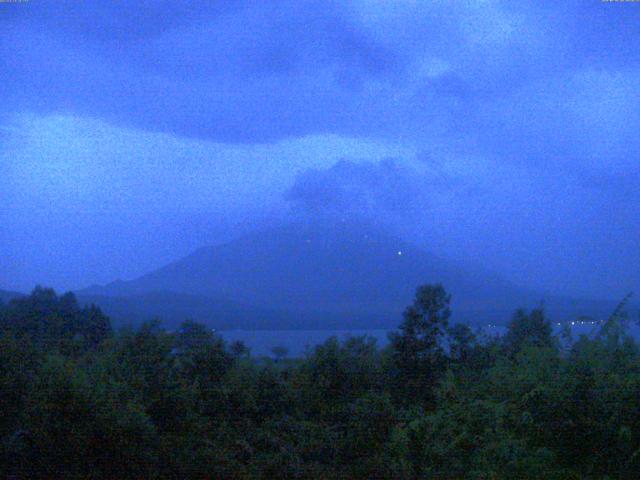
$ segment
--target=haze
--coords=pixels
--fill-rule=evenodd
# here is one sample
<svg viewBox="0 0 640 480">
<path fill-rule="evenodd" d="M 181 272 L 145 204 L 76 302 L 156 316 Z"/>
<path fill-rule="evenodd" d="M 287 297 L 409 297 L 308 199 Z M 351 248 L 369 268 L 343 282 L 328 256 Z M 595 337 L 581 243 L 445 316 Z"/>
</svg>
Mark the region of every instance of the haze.
<svg viewBox="0 0 640 480">
<path fill-rule="evenodd" d="M 640 51 L 637 47 L 640 10 L 637 4 L 593 1 L 519 2 L 411 2 L 192 1 L 120 2 L 34 1 L 0 5 L 0 289 L 26 291 L 41 283 L 63 290 L 132 279 L 202 248 L 271 226 L 309 218 L 371 223 L 412 244 L 458 264 L 493 271 L 520 286 L 561 295 L 617 300 L 640 286 L 640 158 Z"/>
</svg>

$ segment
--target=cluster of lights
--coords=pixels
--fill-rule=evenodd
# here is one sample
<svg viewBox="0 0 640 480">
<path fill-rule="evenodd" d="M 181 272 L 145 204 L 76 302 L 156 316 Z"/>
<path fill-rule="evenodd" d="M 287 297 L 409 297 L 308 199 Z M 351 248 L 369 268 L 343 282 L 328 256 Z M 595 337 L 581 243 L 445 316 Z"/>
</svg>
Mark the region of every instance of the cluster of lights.
<svg viewBox="0 0 640 480">
<path fill-rule="evenodd" d="M 572 321 L 569 323 L 573 326 L 578 325 L 595 325 L 600 323 L 602 322 L 597 321 L 593 320 L 595 321 Z M 498 325 L 494 324 L 487 324 L 487 327 L 491 328 L 498 327 Z M 557 322 L 556 326 L 561 326 L 562 324 L 563 323 Z"/>
<path fill-rule="evenodd" d="M 580 325 L 595 325 L 600 323 L 602 322 L 596 321 L 585 321 L 580 320 L 576 321 L 572 321 L 570 322 L 571 326 Z M 557 326 L 561 326 L 562 324 L 563 323 L 557 322 Z"/>
<path fill-rule="evenodd" d="M 574 325 L 594 325 L 598 323 L 600 323 L 596 321 L 572 321 L 571 323 L 572 327 Z"/>
</svg>

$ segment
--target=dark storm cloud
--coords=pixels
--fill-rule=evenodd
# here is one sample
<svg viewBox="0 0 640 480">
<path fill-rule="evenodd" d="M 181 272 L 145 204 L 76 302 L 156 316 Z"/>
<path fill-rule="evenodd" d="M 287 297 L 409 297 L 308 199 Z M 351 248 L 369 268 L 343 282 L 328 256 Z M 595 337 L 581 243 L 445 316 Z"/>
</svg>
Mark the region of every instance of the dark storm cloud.
<svg viewBox="0 0 640 480">
<path fill-rule="evenodd" d="M 160 2 L 152 7 L 125 2 L 119 4 L 100 2 L 55 2 L 43 7 L 37 4 L 14 7 L 3 20 L 3 40 L 1 48 L 8 80 L 3 87 L 10 101 L 4 108 L 73 113 L 99 117 L 152 130 L 161 130 L 224 141 L 257 142 L 301 134 L 332 131 L 334 125 L 343 128 L 347 114 L 339 106 L 364 80 L 384 74 L 394 66 L 395 54 L 368 37 L 341 15 L 338 6 L 323 2 L 218 2 L 177 2 Z"/>
<path fill-rule="evenodd" d="M 2 43 L 4 110 L 82 114 L 142 128 L 230 142 L 258 142 L 305 134 L 326 133 L 403 138 L 416 142 L 427 141 L 438 135 L 465 135 L 481 146 L 499 151 L 509 145 L 492 141 L 496 117 L 484 118 L 479 112 L 519 96 L 532 82 L 553 96 L 554 83 L 587 66 L 600 69 L 638 68 L 640 55 L 633 47 L 633 28 L 640 14 L 624 6 L 606 6 L 596 2 L 554 2 L 547 5 L 504 2 L 344 2 L 283 1 L 269 2 L 209 2 L 176 0 L 153 2 L 55 1 L 2 6 Z M 524 102 L 535 105 L 535 95 Z"/>
</svg>

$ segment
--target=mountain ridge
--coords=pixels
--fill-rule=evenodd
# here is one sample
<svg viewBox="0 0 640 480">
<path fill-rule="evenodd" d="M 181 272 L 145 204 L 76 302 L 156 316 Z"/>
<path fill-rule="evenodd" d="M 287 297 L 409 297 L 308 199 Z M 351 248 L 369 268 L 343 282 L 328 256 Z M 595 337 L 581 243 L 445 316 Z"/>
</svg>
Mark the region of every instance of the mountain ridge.
<svg viewBox="0 0 640 480">
<path fill-rule="evenodd" d="M 250 234 L 219 245 L 202 247 L 184 257 L 130 281 L 116 281 L 101 287 L 93 287 L 77 292 L 80 298 L 102 297 L 102 303 L 109 303 L 104 299 L 155 295 L 159 299 L 160 291 L 183 296 L 185 305 L 189 303 L 188 296 L 199 299 L 204 314 L 205 298 L 221 307 L 226 302 L 242 312 L 240 324 L 264 324 L 264 318 L 271 318 L 274 325 L 283 323 L 276 321 L 274 311 L 288 319 L 284 324 L 296 324 L 295 319 L 317 326 L 319 316 L 324 315 L 330 325 L 342 324 L 350 328 L 354 323 L 367 325 L 366 317 L 372 318 L 370 324 L 393 328 L 399 323 L 403 309 L 410 303 L 417 286 L 426 283 L 441 283 L 451 292 L 454 318 L 467 322 L 507 322 L 512 311 L 519 307 L 531 308 L 544 299 L 555 314 L 574 309 L 578 315 L 581 303 L 590 310 L 601 310 L 601 302 L 581 301 L 548 296 L 519 287 L 493 273 L 480 270 L 468 270 L 368 225 L 340 222 L 325 224 L 309 222 L 283 225 Z M 174 308 L 171 315 L 177 315 L 180 309 Z M 216 312 L 215 305 L 211 304 L 212 315 Z M 183 308 L 185 315 L 191 310 Z M 255 322 L 248 321 L 254 315 Z"/>
</svg>

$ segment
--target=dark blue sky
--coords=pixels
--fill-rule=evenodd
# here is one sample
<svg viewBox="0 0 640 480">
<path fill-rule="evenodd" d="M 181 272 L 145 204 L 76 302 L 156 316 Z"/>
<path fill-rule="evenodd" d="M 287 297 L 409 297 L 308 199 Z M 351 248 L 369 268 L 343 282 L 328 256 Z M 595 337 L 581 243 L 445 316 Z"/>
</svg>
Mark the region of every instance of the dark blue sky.
<svg viewBox="0 0 640 480">
<path fill-rule="evenodd" d="M 0 288 L 30 289 L 37 282 L 69 289 L 138 275 L 201 246 L 228 238 L 264 223 L 305 214 L 367 217 L 440 254 L 493 269 L 522 284 L 574 294 L 618 297 L 640 285 L 640 47 L 640 4 L 593 0 L 536 2 L 299 1 L 185 1 L 125 2 L 32 0 L 25 3 L 0 3 Z"/>
</svg>

